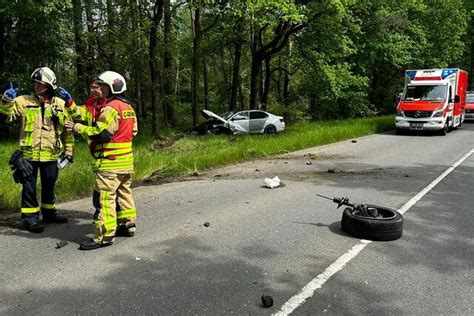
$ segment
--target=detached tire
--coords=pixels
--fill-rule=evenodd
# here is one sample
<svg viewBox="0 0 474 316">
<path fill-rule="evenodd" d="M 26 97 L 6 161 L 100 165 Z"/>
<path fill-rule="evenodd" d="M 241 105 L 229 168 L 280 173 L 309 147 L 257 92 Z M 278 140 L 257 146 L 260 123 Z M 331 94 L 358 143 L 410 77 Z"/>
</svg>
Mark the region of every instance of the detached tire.
<svg viewBox="0 0 474 316">
<path fill-rule="evenodd" d="M 396 240 L 402 236 L 403 228 L 403 216 L 395 210 L 388 208 L 374 205 L 366 204 L 367 208 L 373 208 L 377 209 L 379 213 L 379 217 L 366 217 L 361 215 L 359 211 L 348 207 L 344 211 L 342 217 L 341 224 L 344 231 L 353 236 L 358 238 L 377 241 L 385 241 Z"/>
</svg>

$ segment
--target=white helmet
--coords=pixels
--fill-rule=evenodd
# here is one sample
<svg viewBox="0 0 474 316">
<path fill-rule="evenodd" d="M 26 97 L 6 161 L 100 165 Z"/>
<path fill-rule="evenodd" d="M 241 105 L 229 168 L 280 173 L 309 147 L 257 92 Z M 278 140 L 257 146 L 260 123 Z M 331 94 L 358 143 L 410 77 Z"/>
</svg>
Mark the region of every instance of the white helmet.
<svg viewBox="0 0 474 316">
<path fill-rule="evenodd" d="M 127 87 L 126 86 L 126 82 L 123 76 L 116 72 L 112 71 L 106 71 L 98 75 L 97 79 L 97 83 L 105 84 L 109 86 L 112 94 L 120 94 L 126 91 Z"/>
<path fill-rule="evenodd" d="M 54 90 L 58 89 L 56 76 L 55 74 L 50 68 L 46 67 L 41 67 L 39 68 L 38 68 L 32 73 L 31 78 L 32 80 L 47 84 L 52 87 L 53 91 Z"/>
</svg>

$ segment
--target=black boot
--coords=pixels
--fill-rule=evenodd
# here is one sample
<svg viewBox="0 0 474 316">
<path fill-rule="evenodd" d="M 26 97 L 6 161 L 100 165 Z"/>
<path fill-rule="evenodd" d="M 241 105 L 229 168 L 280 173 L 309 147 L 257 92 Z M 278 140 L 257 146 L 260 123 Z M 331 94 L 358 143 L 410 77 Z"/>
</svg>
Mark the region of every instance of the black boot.
<svg viewBox="0 0 474 316">
<path fill-rule="evenodd" d="M 84 241 L 80 243 L 80 249 L 83 250 L 92 250 L 97 249 L 101 247 L 104 247 L 112 245 L 114 240 L 110 237 L 104 237 L 102 243 L 98 243 L 92 239 L 89 239 Z"/>
<path fill-rule="evenodd" d="M 94 214 L 93 217 L 94 220 L 98 220 L 100 212 L 100 209 L 96 209 Z"/>
<path fill-rule="evenodd" d="M 44 230 L 44 226 L 39 223 L 40 222 L 33 223 L 29 223 L 25 221 L 24 223 L 26 230 L 27 230 L 32 233 L 42 233 Z"/>
<path fill-rule="evenodd" d="M 53 210 L 42 211 L 43 217 L 43 222 L 46 223 L 64 223 L 68 222 L 68 219 L 64 216 L 57 214 L 56 210 L 52 211 Z"/>
<path fill-rule="evenodd" d="M 42 233 L 44 230 L 44 226 L 39 223 L 39 212 L 35 213 L 24 213 L 22 214 L 22 218 L 24 226 L 25 229 L 33 233 Z"/>
<path fill-rule="evenodd" d="M 135 224 L 131 223 L 129 224 L 122 224 L 118 225 L 116 232 L 116 236 L 119 237 L 133 237 L 136 230 L 136 228 Z"/>
</svg>

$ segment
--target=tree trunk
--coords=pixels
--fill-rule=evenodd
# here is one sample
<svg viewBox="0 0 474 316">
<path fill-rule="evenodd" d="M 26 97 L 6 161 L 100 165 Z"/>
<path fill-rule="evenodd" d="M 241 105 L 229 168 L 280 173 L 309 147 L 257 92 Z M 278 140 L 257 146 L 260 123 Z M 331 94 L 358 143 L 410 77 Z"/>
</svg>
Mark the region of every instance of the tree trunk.
<svg viewBox="0 0 474 316">
<path fill-rule="evenodd" d="M 4 82 L 5 80 L 5 56 L 6 36 L 6 28 L 7 30 L 5 14 L 4 12 L 0 12 L 0 82 Z"/>
<path fill-rule="evenodd" d="M 252 50 L 251 70 L 250 85 L 250 90 L 249 109 L 256 109 L 258 97 L 259 83 L 259 78 L 261 70 L 261 65 L 262 59 L 259 53 L 258 43 L 258 39 L 260 31 L 253 34 L 252 39 L 252 47 L 251 52 Z"/>
<path fill-rule="evenodd" d="M 209 92 L 208 73 L 208 68 L 207 59 L 204 55 L 203 62 L 203 73 L 204 93 L 204 107 L 205 109 L 209 109 Z"/>
<path fill-rule="evenodd" d="M 72 0 L 73 8 L 73 13 L 74 35 L 75 40 L 76 60 L 76 68 L 77 84 L 79 88 L 80 93 L 79 94 L 82 99 L 87 95 L 87 85 L 88 81 L 85 75 L 83 62 L 86 55 L 86 51 L 83 39 L 83 26 L 82 15 L 83 11 L 82 9 L 81 0 Z"/>
<path fill-rule="evenodd" d="M 136 107 L 137 113 L 137 119 L 140 129 L 142 121 L 144 117 L 143 109 L 142 88 L 142 69 L 144 68 L 142 63 L 142 59 L 139 54 L 135 53 L 133 60 L 134 65 L 133 70 L 133 74 L 135 90 L 134 92 L 137 103 Z M 132 33 L 138 34 L 140 28 L 139 7 L 140 5 L 139 0 L 131 0 L 131 17 Z M 141 52 L 142 44 L 139 36 L 134 37 L 134 46 L 137 50 Z"/>
<path fill-rule="evenodd" d="M 87 24 L 87 54 L 86 71 L 90 80 L 92 75 L 96 75 L 97 71 L 95 65 L 95 51 L 92 39 L 95 37 L 95 28 L 93 18 L 93 14 L 92 10 L 93 0 L 85 0 L 85 8 Z"/>
<path fill-rule="evenodd" d="M 150 28 L 149 49 L 149 60 L 151 83 L 152 119 L 152 132 L 155 137 L 160 137 L 160 132 L 158 118 L 158 91 L 160 90 L 159 83 L 159 72 L 156 61 L 157 57 L 157 34 L 158 26 L 161 20 L 163 11 L 163 0 L 156 0 L 154 6 L 152 19 Z"/>
<path fill-rule="evenodd" d="M 171 37 L 172 25 L 171 5 L 170 0 L 164 0 L 164 47 L 163 66 L 164 70 L 163 91 L 163 108 L 166 109 L 166 120 L 172 127 L 176 126 L 176 121 L 174 105 L 173 80 L 174 80 L 173 69 L 173 60 L 171 50 Z"/>
<path fill-rule="evenodd" d="M 470 81 L 469 90 L 474 90 L 474 77 L 473 79 L 474 73 L 474 12 L 472 9 L 470 12 L 470 38 L 471 41 L 470 46 L 470 74 L 469 79 Z"/>
<path fill-rule="evenodd" d="M 116 22 L 116 18 L 113 0 L 106 0 L 107 23 L 107 31 L 109 34 L 113 33 L 113 29 L 117 26 L 115 26 Z M 109 67 L 112 69 L 116 69 L 116 55 L 112 48 L 108 53 L 109 53 L 108 57 Z M 109 47 L 114 47 L 115 45 L 115 40 L 114 40 Z M 111 40 L 112 39 L 116 38 L 114 36 L 110 36 Z"/>
<path fill-rule="evenodd" d="M 234 59 L 232 75 L 231 89 L 229 107 L 229 111 L 234 111 L 237 107 L 237 96 L 240 83 L 240 69 L 242 50 L 242 42 L 239 38 L 235 43 Z"/>
<path fill-rule="evenodd" d="M 270 66 L 271 57 L 269 57 L 265 59 L 265 73 L 263 86 L 263 90 L 261 100 L 261 109 L 265 111 L 267 109 L 268 97 L 270 88 L 271 78 L 271 64 Z"/>
<path fill-rule="evenodd" d="M 6 37 L 7 23 L 6 18 L 4 12 L 0 12 L 0 82 L 5 82 L 5 55 Z M 9 132 L 8 126 L 6 120 L 7 116 L 0 114 L 0 137 L 8 136 Z"/>
<path fill-rule="evenodd" d="M 274 30 L 274 37 L 266 44 L 261 43 L 260 47 L 257 47 L 258 42 L 261 37 L 261 34 L 266 26 L 261 28 L 254 36 L 252 43 L 252 58 L 250 92 L 250 102 L 249 106 L 251 109 L 255 109 L 258 98 L 257 93 L 259 86 L 258 77 L 261 70 L 261 63 L 266 59 L 281 51 L 287 44 L 290 36 L 302 29 L 305 25 L 302 24 L 294 25 L 287 21 L 283 21 Z"/>
<path fill-rule="evenodd" d="M 292 41 L 288 41 L 288 49 L 287 68 L 286 66 L 287 71 L 285 72 L 284 73 L 283 94 L 283 104 L 288 105 L 289 105 L 289 97 L 290 81 L 291 67 L 291 63 L 290 61 L 292 57 Z"/>
<path fill-rule="evenodd" d="M 194 13 L 193 20 L 193 51 L 192 74 L 191 86 L 192 94 L 192 104 L 193 126 L 199 125 L 199 93 L 198 95 L 199 87 L 199 77 L 200 55 L 200 48 L 202 36 L 201 27 L 201 9 L 200 11 L 201 0 L 193 0 Z"/>
</svg>

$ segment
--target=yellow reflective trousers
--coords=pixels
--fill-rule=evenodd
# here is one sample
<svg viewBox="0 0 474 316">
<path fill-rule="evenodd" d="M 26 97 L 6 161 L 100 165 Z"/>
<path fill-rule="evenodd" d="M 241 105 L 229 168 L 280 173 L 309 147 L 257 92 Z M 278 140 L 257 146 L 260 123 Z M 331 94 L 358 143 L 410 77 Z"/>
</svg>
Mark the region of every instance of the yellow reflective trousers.
<svg viewBox="0 0 474 316">
<path fill-rule="evenodd" d="M 120 174 L 109 172 L 99 172 L 96 175 L 95 190 L 99 192 L 100 212 L 98 219 L 95 221 L 96 231 L 94 239 L 96 243 L 102 243 L 104 237 L 114 238 L 118 225 L 135 226 L 129 224 L 135 224 L 136 220 L 136 210 L 131 188 L 132 179 L 131 174 Z M 119 210 L 116 210 L 116 200 L 119 205 Z"/>
</svg>

